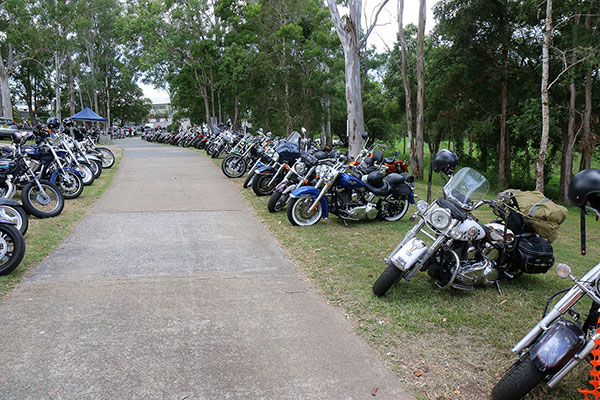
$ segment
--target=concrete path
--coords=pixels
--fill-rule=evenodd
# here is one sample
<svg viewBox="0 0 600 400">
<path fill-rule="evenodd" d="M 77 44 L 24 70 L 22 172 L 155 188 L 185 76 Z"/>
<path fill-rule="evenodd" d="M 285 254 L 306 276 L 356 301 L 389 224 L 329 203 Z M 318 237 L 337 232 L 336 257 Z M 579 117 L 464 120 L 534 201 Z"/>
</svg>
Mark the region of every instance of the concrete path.
<svg viewBox="0 0 600 400">
<path fill-rule="evenodd" d="M 236 188 L 206 156 L 192 151 L 142 142 L 139 138 L 118 141 L 125 149 L 124 160 L 112 186 L 65 242 L 38 267 L 0 306 L 0 399 L 373 399 L 412 399 L 364 341 L 355 336 L 342 311 L 326 304 L 300 277 L 290 261 L 241 198 Z M 371 393 L 377 385 L 377 396 Z"/>
</svg>

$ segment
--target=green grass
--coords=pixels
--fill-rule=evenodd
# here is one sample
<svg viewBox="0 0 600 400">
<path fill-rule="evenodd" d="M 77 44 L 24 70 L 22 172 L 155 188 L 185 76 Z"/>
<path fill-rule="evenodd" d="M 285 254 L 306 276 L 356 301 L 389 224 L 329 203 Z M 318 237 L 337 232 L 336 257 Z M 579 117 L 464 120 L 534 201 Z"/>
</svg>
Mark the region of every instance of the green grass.
<svg viewBox="0 0 600 400">
<path fill-rule="evenodd" d="M 11 289 L 20 283 L 24 276 L 60 245 L 64 238 L 72 232 L 76 224 L 86 215 L 94 204 L 111 184 L 119 167 L 122 156 L 118 153 L 113 168 L 103 170 L 102 175 L 90 186 L 86 186 L 83 192 L 79 198 L 65 201 L 65 206 L 61 214 L 55 218 L 41 219 L 29 216 L 29 228 L 25 237 L 26 245 L 26 254 L 20 265 L 10 274 L 6 276 L 0 276 L 0 302 L 9 294 Z"/>
<path fill-rule="evenodd" d="M 510 349 L 540 318 L 545 303 L 549 295 L 572 284 L 555 276 L 552 270 L 543 275 L 524 275 L 514 280 L 501 283 L 502 295 L 493 287 L 480 287 L 472 292 L 437 289 L 425 273 L 421 273 L 409 282 L 403 281 L 395 286 L 382 298 L 376 298 L 371 291 L 372 284 L 385 267 L 383 260 L 413 225 L 408 219 L 414 208 L 400 221 L 394 223 L 380 221 L 364 222 L 349 222 L 347 228 L 335 215 L 310 227 L 292 227 L 284 211 L 273 215 L 266 210 L 267 198 L 257 198 L 251 189 L 241 189 L 244 178 L 236 179 L 242 195 L 300 268 L 322 292 L 327 301 L 341 307 L 354 324 L 357 333 L 367 340 L 403 383 L 421 399 L 488 399 L 492 387 L 515 359 Z M 588 219 L 588 256 L 579 255 L 579 209 L 570 209 L 567 221 L 561 226 L 558 239 L 554 244 L 556 262 L 568 262 L 579 277 L 600 261 L 600 224 Z M 581 399 L 576 388 L 589 388 L 589 365 L 584 365 L 575 370 L 554 391 L 547 390 L 541 384 L 528 399 Z M 490 211 L 482 210 L 475 213 L 482 222 L 494 219 Z M 442 181 L 437 175 L 433 187 L 433 198 L 441 193 Z M 416 190 L 421 199 L 426 198 L 426 184 L 418 181 Z M 580 309 L 584 315 L 589 305 Z M 214 163 L 220 165 L 220 158 Z"/>
</svg>

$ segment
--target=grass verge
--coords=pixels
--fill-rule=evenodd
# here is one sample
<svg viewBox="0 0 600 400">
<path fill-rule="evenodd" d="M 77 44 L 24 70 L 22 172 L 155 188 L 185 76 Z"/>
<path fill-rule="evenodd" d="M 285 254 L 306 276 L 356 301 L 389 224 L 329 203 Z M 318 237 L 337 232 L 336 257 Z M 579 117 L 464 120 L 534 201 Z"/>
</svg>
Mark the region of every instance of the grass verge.
<svg viewBox="0 0 600 400">
<path fill-rule="evenodd" d="M 327 301 L 340 307 L 353 322 L 356 332 L 369 342 L 399 379 L 420 399 L 488 399 L 493 386 L 515 359 L 509 349 L 538 322 L 549 294 L 573 285 L 555 276 L 552 270 L 543 275 L 524 275 L 514 280 L 501 283 L 502 295 L 493 287 L 481 287 L 472 292 L 438 289 L 424 272 L 409 282 L 401 281 L 382 298 L 376 298 L 371 291 L 372 284 L 385 267 L 383 260 L 413 225 L 408 219 L 414 208 L 399 222 L 349 222 L 347 228 L 335 215 L 310 227 L 292 227 L 284 211 L 273 215 L 266 210 L 267 198 L 256 197 L 251 189 L 242 189 L 243 178 L 235 180 L 243 197 L 309 279 L 320 289 Z M 558 239 L 553 245 L 557 262 L 569 262 L 576 276 L 581 276 L 600 260 L 600 224 L 588 221 L 588 256 L 579 256 L 579 209 L 570 209 L 567 221 L 561 226 Z M 550 391 L 541 384 L 526 398 L 539 400 L 580 399 L 577 388 L 589 388 L 589 364 L 585 363 L 566 377 L 558 387 Z M 491 221 L 494 217 L 488 210 L 478 210 L 475 215 L 483 222 Z M 436 176 L 433 188 L 433 198 L 441 193 L 443 182 Z M 417 182 L 417 193 L 421 199 L 426 198 L 426 182 Z M 582 300 L 579 310 L 586 315 L 590 303 Z M 221 159 L 213 159 L 219 167 Z"/>
<path fill-rule="evenodd" d="M 25 275 L 54 250 L 73 230 L 75 226 L 89 211 L 94 204 L 111 184 L 119 167 L 123 153 L 117 155 L 113 168 L 103 170 L 101 176 L 90 186 L 86 186 L 82 194 L 76 199 L 65 201 L 65 206 L 61 214 L 55 218 L 39 219 L 29 215 L 29 227 L 25 237 L 26 245 L 26 254 L 20 265 L 10 274 L 6 276 L 0 276 L 0 302 L 9 294 L 11 289 L 20 283 Z"/>
</svg>

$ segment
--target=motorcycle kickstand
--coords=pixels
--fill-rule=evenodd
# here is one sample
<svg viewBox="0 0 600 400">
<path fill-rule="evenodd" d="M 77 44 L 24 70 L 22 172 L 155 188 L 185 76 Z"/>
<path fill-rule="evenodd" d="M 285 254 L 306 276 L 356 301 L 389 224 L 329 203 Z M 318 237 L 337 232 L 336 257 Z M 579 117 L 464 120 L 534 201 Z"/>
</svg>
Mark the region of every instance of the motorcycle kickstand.
<svg viewBox="0 0 600 400">
<path fill-rule="evenodd" d="M 496 280 L 495 283 L 497 289 L 501 297 L 503 295 L 499 284 L 499 281 Z"/>
<path fill-rule="evenodd" d="M 341 218 L 341 219 L 344 224 L 347 229 L 348 227 L 348 225 L 345 219 L 343 218 Z"/>
</svg>

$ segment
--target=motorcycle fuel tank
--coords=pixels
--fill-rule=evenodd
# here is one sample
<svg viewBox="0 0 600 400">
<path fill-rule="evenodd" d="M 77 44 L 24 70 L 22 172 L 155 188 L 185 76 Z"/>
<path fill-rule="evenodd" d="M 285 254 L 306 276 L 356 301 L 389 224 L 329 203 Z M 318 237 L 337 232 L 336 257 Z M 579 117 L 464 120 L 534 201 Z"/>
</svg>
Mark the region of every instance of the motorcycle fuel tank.
<svg viewBox="0 0 600 400">
<path fill-rule="evenodd" d="M 342 173 L 339 178 L 338 181 L 340 186 L 347 189 L 358 188 L 364 187 L 365 185 L 360 179 L 350 174 L 344 173 Z"/>
</svg>

